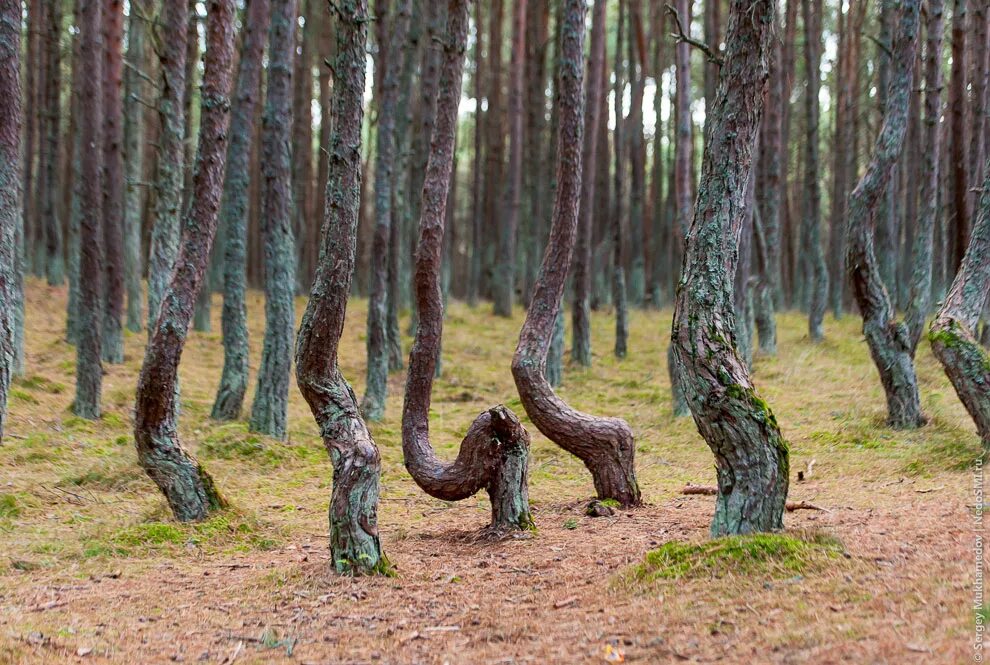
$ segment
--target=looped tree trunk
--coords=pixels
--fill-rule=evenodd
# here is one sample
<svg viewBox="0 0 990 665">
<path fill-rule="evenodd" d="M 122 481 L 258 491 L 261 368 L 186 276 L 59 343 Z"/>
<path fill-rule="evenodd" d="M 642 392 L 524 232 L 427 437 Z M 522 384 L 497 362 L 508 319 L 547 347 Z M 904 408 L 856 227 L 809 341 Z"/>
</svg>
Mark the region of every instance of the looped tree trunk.
<svg viewBox="0 0 990 665">
<path fill-rule="evenodd" d="M 355 395 L 338 369 L 337 355 L 355 263 L 361 172 L 361 133 L 366 72 L 365 56 L 368 17 L 367 0 L 353 0 L 336 5 L 337 43 L 332 105 L 334 129 L 328 154 L 328 178 L 320 260 L 299 334 L 296 355 L 296 381 L 316 420 L 335 471 L 329 513 L 331 555 L 336 572 L 356 574 L 389 573 L 390 566 L 381 549 L 377 525 L 377 507 L 379 495 L 380 457 L 376 446 L 360 414 Z"/>
<path fill-rule="evenodd" d="M 415 285 L 420 318 L 410 356 L 402 420 L 403 451 L 406 467 L 418 485 L 431 496 L 446 500 L 463 500 L 484 487 L 490 495 L 492 506 L 492 521 L 485 531 L 486 535 L 498 537 L 512 531 L 530 529 L 533 525 L 528 503 L 527 476 L 529 437 L 516 416 L 501 404 L 479 415 L 468 430 L 454 463 L 445 463 L 438 459 L 429 439 L 429 411 L 433 381 L 442 335 L 443 311 L 440 281 L 445 212 L 451 172 L 467 32 L 468 0 L 449 0 L 447 33 L 442 64 L 436 123 L 423 189 L 423 202 L 416 262 Z"/>
<path fill-rule="evenodd" d="M 613 499 L 626 506 L 639 504 L 641 500 L 634 468 L 635 445 L 632 432 L 625 420 L 592 416 L 573 409 L 555 394 L 545 377 L 546 359 L 564 288 L 565 280 L 575 243 L 581 197 L 583 124 L 581 95 L 583 76 L 584 1 L 568 0 L 565 5 L 560 68 L 560 132 L 557 169 L 557 188 L 550 238 L 512 362 L 513 376 L 524 408 L 536 427 L 558 445 L 581 459 L 592 474 L 599 499 Z M 593 30 L 592 54 L 600 53 L 604 45 L 604 30 Z M 596 3 L 595 13 L 603 12 L 602 3 Z M 589 88 L 589 99 L 594 92 Z"/>
</svg>

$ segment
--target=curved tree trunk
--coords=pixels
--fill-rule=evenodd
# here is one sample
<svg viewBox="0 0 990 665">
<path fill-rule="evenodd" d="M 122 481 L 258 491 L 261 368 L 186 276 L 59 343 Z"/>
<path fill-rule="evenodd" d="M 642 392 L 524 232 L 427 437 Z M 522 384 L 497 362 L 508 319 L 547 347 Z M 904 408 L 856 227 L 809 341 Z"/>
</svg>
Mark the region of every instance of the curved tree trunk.
<svg viewBox="0 0 990 665">
<path fill-rule="evenodd" d="M 0 6 L 0 96 L 5 101 L 0 107 L 0 444 L 2 446 L 7 416 L 8 390 L 13 371 L 14 351 L 14 322 L 15 274 L 18 269 L 17 228 L 22 222 L 23 211 L 21 157 L 22 92 L 20 77 L 21 53 L 21 2 L 3 2 Z"/>
<path fill-rule="evenodd" d="M 517 239 L 521 206 L 523 147 L 523 86 L 526 20 L 526 0 L 513 0 L 512 42 L 508 102 L 509 142 L 509 153 L 507 185 L 504 197 L 504 220 L 499 224 L 498 241 L 498 263 L 493 285 L 493 307 L 495 315 L 510 318 L 515 303 Z"/>
<path fill-rule="evenodd" d="M 950 289 L 931 326 L 929 336 L 934 354 L 942 364 L 960 399 L 975 422 L 985 450 L 990 454 L 990 356 L 975 336 L 978 322 L 990 289 L 990 165 L 988 163 L 976 220 L 971 232 L 969 246 Z"/>
<path fill-rule="evenodd" d="M 270 17 L 270 0 L 250 0 L 243 30 L 243 38 L 232 110 L 226 172 L 220 217 L 224 238 L 224 281 L 222 323 L 224 354 L 224 366 L 211 417 L 220 420 L 239 419 L 248 383 L 249 355 L 247 317 L 245 304 L 247 221 L 251 171 L 250 164 L 252 139 L 255 135 L 255 120 L 260 92 L 262 62 Z"/>
<path fill-rule="evenodd" d="M 145 110 L 141 100 L 148 98 L 148 88 L 142 77 L 146 76 L 147 54 L 146 41 L 150 1 L 130 0 L 126 57 L 131 66 L 126 69 L 124 75 L 125 96 L 123 141 L 125 160 L 125 196 L 123 218 L 124 280 L 127 297 L 126 324 L 128 331 L 139 332 L 143 327 L 142 248 L 142 219 L 145 202 L 145 189 L 143 185 L 145 156 Z"/>
<path fill-rule="evenodd" d="M 104 50 L 103 83 L 104 159 L 103 163 L 104 177 L 103 188 L 104 290 L 102 357 L 104 361 L 110 363 L 123 363 L 123 336 L 122 319 L 124 312 L 123 217 L 124 189 L 122 84 L 123 80 L 123 0 L 108 0 L 103 11 Z"/>
<path fill-rule="evenodd" d="M 317 421 L 334 469 L 329 514 L 331 554 L 335 570 L 340 573 L 387 573 L 390 565 L 382 552 L 377 525 L 380 467 L 379 452 L 358 410 L 356 397 L 338 368 L 337 355 L 355 263 L 361 172 L 361 151 L 368 15 L 367 0 L 348 0 L 337 5 L 335 70 L 332 103 L 333 112 L 325 211 L 320 259 L 308 304 L 300 327 L 296 352 L 296 380 Z"/>
<path fill-rule="evenodd" d="M 809 337 L 816 342 L 824 339 L 823 321 L 827 303 L 829 281 L 824 252 L 821 242 L 821 195 L 819 150 L 821 29 L 822 4 L 819 0 L 801 0 L 805 37 L 804 44 L 807 85 L 805 96 L 806 121 L 804 217 L 804 251 L 813 273 L 808 276 L 810 296 L 809 303 Z"/>
<path fill-rule="evenodd" d="M 911 290 L 905 322 L 912 355 L 916 351 L 932 302 L 932 281 L 933 250 L 935 223 L 939 213 L 939 195 L 941 156 L 941 136 L 940 119 L 942 111 L 942 46 L 944 27 L 944 0 L 929 0 L 926 16 L 926 40 L 924 69 L 925 83 L 923 139 L 920 191 L 920 207 L 911 260 Z"/>
<path fill-rule="evenodd" d="M 465 499 L 484 487 L 490 495 L 492 507 L 492 522 L 486 530 L 491 536 L 500 536 L 509 531 L 532 528 L 527 491 L 528 434 L 511 411 L 500 404 L 479 415 L 467 432 L 454 463 L 445 463 L 438 459 L 429 440 L 429 412 L 436 361 L 442 335 L 443 315 L 440 276 L 446 202 L 451 172 L 468 23 L 468 0 L 448 0 L 448 27 L 441 70 L 435 129 L 424 183 L 420 235 L 417 251 L 415 281 L 420 319 L 410 357 L 402 419 L 403 449 L 406 467 L 418 485 L 431 496 L 447 500 Z"/>
<path fill-rule="evenodd" d="M 160 71 L 159 124 L 156 174 L 155 179 L 156 194 L 148 262 L 148 336 L 156 326 L 163 294 L 169 284 L 173 266 L 178 249 L 179 229 L 182 199 L 185 126 L 183 111 L 186 73 L 186 41 L 177 37 L 186 34 L 188 22 L 188 3 L 178 0 L 163 3 L 158 23 Z"/>
<path fill-rule="evenodd" d="M 705 152 L 694 221 L 686 239 L 684 268 L 676 300 L 672 337 L 676 365 L 685 379 L 688 402 L 699 430 L 716 456 L 718 494 L 711 532 L 715 536 L 781 529 L 788 484 L 788 451 L 772 411 L 755 390 L 746 367 L 735 350 L 736 325 L 732 298 L 736 243 L 748 213 L 746 205 L 753 153 L 760 122 L 774 29 L 774 2 L 753 3 L 748 0 L 731 0 L 725 54 L 709 126 L 709 145 Z"/>
<path fill-rule="evenodd" d="M 265 251 L 265 303 L 266 325 L 261 362 L 249 426 L 252 431 L 283 439 L 287 436 L 287 407 L 295 322 L 294 303 L 296 280 L 295 249 L 292 226 L 291 156 L 292 94 L 292 78 L 296 16 L 296 0 L 272 0 L 269 33 L 269 63 L 262 138 L 263 208 L 261 230 Z"/>
<path fill-rule="evenodd" d="M 571 360 L 584 367 L 591 366 L 590 310 L 592 260 L 592 225 L 595 188 L 594 166 L 598 158 L 597 153 L 600 126 L 599 115 L 602 109 L 604 66 L 606 47 L 606 11 L 605 0 L 596 0 L 593 8 L 590 53 L 588 61 L 588 77 L 585 89 L 584 124 L 584 136 L 581 156 L 582 172 L 587 175 L 581 179 L 578 228 L 572 267 L 573 282 L 572 331 Z"/>
<path fill-rule="evenodd" d="M 583 128 L 581 99 L 584 61 L 583 52 L 585 3 L 581 0 L 565 0 L 564 25 L 561 48 L 558 104 L 560 109 L 559 132 L 556 172 L 557 182 L 551 235 L 512 362 L 512 373 L 523 405 L 530 419 L 542 433 L 563 448 L 581 459 L 592 474 L 598 498 L 615 500 L 624 505 L 640 504 L 640 492 L 635 478 L 633 434 L 626 422 L 617 418 L 599 418 L 573 410 L 555 394 L 543 376 L 548 347 L 559 308 L 576 236 L 581 198 Z"/>
<path fill-rule="evenodd" d="M 179 252 L 170 284 L 163 295 L 161 312 L 151 333 L 139 379 L 135 409 L 135 437 L 139 463 L 164 494 L 176 519 L 186 521 L 204 519 L 210 512 L 226 505 L 208 472 L 180 445 L 177 428 L 177 370 L 192 317 L 198 289 L 202 287 L 213 240 L 216 232 L 226 161 L 234 40 L 234 0 L 209 0 L 207 4 L 206 47 L 201 101 L 199 146 L 190 204 L 183 221 Z"/>
<path fill-rule="evenodd" d="M 96 146 L 82 162 L 79 193 L 80 217 L 80 239 L 76 395 L 73 404 L 73 412 L 84 418 L 94 419 L 99 418 L 102 381 L 101 332 L 103 253 L 102 212 L 103 174 L 102 55 L 102 1 L 82 2 L 80 21 L 80 54 L 79 67 L 89 75 L 82 76 L 79 106 L 81 117 L 79 125 L 82 146 Z"/>
<path fill-rule="evenodd" d="M 872 227 L 904 142 L 918 28 L 919 0 L 884 0 L 890 3 L 896 25 L 892 62 L 884 121 L 875 143 L 874 152 L 866 171 L 851 194 L 849 201 L 849 235 L 848 265 L 854 294 L 863 318 L 863 331 L 881 378 L 888 404 L 888 423 L 894 428 L 916 428 L 927 421 L 922 413 L 913 359 L 913 352 L 906 327 L 894 319 L 894 311 L 874 253 Z"/>
</svg>

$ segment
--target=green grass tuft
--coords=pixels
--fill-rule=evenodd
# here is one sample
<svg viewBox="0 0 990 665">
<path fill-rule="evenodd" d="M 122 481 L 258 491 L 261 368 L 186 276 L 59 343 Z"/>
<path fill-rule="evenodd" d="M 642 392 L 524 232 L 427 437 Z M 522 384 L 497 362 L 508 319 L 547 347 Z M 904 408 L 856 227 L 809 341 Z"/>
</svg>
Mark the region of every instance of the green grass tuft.
<svg viewBox="0 0 990 665">
<path fill-rule="evenodd" d="M 6 493 L 4 494 L 0 494 L 0 519 L 13 519 L 21 515 L 21 509 L 15 495 Z"/>
</svg>

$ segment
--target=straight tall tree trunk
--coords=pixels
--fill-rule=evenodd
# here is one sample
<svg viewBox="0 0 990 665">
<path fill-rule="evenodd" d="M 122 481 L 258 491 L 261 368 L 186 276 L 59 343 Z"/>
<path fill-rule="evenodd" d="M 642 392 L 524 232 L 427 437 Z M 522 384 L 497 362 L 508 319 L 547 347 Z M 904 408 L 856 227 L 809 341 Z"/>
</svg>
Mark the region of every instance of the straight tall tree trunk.
<svg viewBox="0 0 990 665">
<path fill-rule="evenodd" d="M 104 179 L 103 186 L 104 296 L 102 356 L 105 363 L 123 363 L 123 335 L 122 320 L 124 311 L 123 215 L 124 189 L 122 84 L 123 80 L 123 0 L 106 0 L 103 19 L 105 57 L 102 71 L 104 100 L 102 111 L 104 122 Z"/>
<path fill-rule="evenodd" d="M 294 304 L 296 267 L 292 223 L 292 202 L 291 179 L 292 73 L 295 42 L 293 36 L 297 17 L 295 0 L 272 0 L 269 33 L 269 60 L 265 108 L 263 117 L 262 162 L 263 179 L 261 233 L 265 251 L 265 304 L 266 326 L 261 360 L 249 426 L 250 430 L 280 439 L 287 437 L 288 390 L 291 367 L 295 321 Z"/>
<path fill-rule="evenodd" d="M 629 78 L 631 90 L 631 107 L 625 127 L 629 156 L 630 193 L 629 200 L 627 244 L 628 298 L 634 307 L 641 308 L 645 305 L 646 286 L 648 234 L 645 227 L 646 167 L 643 108 L 645 93 L 646 65 L 646 52 L 641 0 L 629 0 L 629 36 L 627 40 Z"/>
<path fill-rule="evenodd" d="M 718 492 L 711 530 L 713 536 L 780 530 L 788 486 L 788 451 L 772 411 L 755 389 L 735 347 L 737 321 L 734 316 L 732 299 L 736 244 L 748 213 L 746 204 L 753 154 L 760 124 L 774 31 L 774 2 L 752 3 L 748 0 L 731 0 L 724 58 L 711 115 L 694 219 L 686 239 L 684 269 L 677 295 L 673 325 L 674 358 L 680 374 L 685 380 L 686 394 L 696 425 L 716 457 Z"/>
<path fill-rule="evenodd" d="M 613 258 L 612 273 L 612 294 L 616 317 L 614 353 L 617 358 L 624 358 L 627 352 L 628 326 L 627 296 L 625 270 L 626 248 L 624 244 L 623 218 L 625 191 L 625 137 L 624 133 L 626 121 L 623 117 L 623 102 L 625 83 L 623 79 L 622 56 L 627 0 L 618 0 L 619 14 L 616 35 L 613 100 L 615 121 L 613 136 L 614 167 L 613 174 L 614 189 L 610 219 Z"/>
<path fill-rule="evenodd" d="M 233 0 L 207 0 L 206 47 L 200 113 L 200 132 L 190 205 L 184 216 L 175 270 L 163 295 L 161 309 L 146 350 L 137 389 L 134 431 L 139 463 L 163 493 L 176 519 L 180 521 L 200 520 L 226 505 L 209 474 L 180 444 L 177 428 L 177 378 L 178 367 L 191 322 L 197 293 L 203 284 L 212 244 L 216 233 L 225 169 L 230 110 L 230 92 L 233 66 L 235 9 Z"/>
<path fill-rule="evenodd" d="M 886 100 L 884 121 L 876 140 L 870 164 L 849 198 L 849 227 L 850 241 L 847 261 L 855 297 L 863 319 L 863 331 L 881 378 L 888 404 L 888 423 L 894 428 L 917 428 L 927 421 L 922 413 L 912 351 L 905 325 L 894 320 L 894 311 L 873 250 L 873 225 L 904 143 L 918 31 L 919 0 L 885 0 L 895 26 L 892 52 L 890 80 Z"/>
<path fill-rule="evenodd" d="M 362 412 L 367 420 L 376 421 L 383 419 L 386 405 L 388 374 L 387 318 L 389 241 L 392 212 L 392 189 L 396 144 L 395 129 L 398 112 L 399 78 L 401 73 L 411 13 L 411 0 L 398 0 L 394 13 L 391 17 L 387 48 L 379 45 L 377 65 L 381 72 L 375 94 L 378 111 L 378 124 L 376 132 L 374 199 L 375 222 L 370 261 L 370 292 L 368 308 L 366 345 L 367 349 L 367 373 L 366 390 L 362 402 Z M 379 20 L 386 15 L 386 0 L 378 0 Z"/>
<path fill-rule="evenodd" d="M 252 169 L 250 164 L 252 141 L 256 133 L 255 120 L 260 94 L 264 47 L 270 20 L 270 0 L 250 0 L 244 22 L 242 44 L 232 109 L 225 181 L 220 216 L 224 238 L 224 278 L 222 324 L 224 351 L 224 366 L 211 417 L 220 420 L 235 420 L 240 417 L 249 376 L 249 348 L 245 300 L 249 194 Z"/>
<path fill-rule="evenodd" d="M 189 17 L 188 4 L 180 0 L 162 3 L 162 9 L 158 20 L 160 44 L 158 48 L 161 76 L 159 96 L 159 128 L 156 172 L 154 181 L 156 193 L 148 263 L 148 324 L 149 336 L 156 325 L 163 294 L 169 283 L 178 248 L 179 228 L 183 190 L 183 172 L 185 127 L 183 108 L 186 77 L 186 41 L 176 36 L 186 34 Z"/>
<path fill-rule="evenodd" d="M 336 571 L 342 574 L 388 573 L 390 565 L 381 548 L 377 522 L 380 470 L 380 454 L 359 412 L 356 397 L 337 366 L 338 351 L 354 269 L 360 197 L 363 97 L 365 89 L 368 12 L 366 0 L 348 0 L 337 7 L 335 73 L 331 106 L 333 131 L 328 149 L 328 177 L 320 260 L 298 337 L 296 353 L 296 380 L 317 422 L 334 469 L 329 514 L 331 560 Z"/>
<path fill-rule="evenodd" d="M 605 0 L 596 0 L 592 16 L 590 52 L 587 68 L 588 75 L 584 93 L 585 97 L 583 125 L 585 129 L 581 157 L 582 171 L 585 175 L 581 180 L 577 235 L 572 270 L 574 289 L 574 298 L 572 308 L 572 339 L 571 358 L 578 366 L 591 366 L 590 305 L 593 263 L 592 250 L 592 227 L 595 186 L 594 167 L 598 158 L 597 152 L 599 140 L 599 115 L 602 109 L 606 44 L 606 11 Z"/>
<path fill-rule="evenodd" d="M 950 196 L 949 207 L 952 217 L 951 247 L 949 269 L 952 275 L 958 269 L 967 246 L 969 233 L 968 187 L 967 166 L 968 165 L 966 127 L 967 94 L 966 89 L 967 67 L 967 0 L 954 0 L 951 25 L 952 59 L 949 88 L 948 110 L 950 129 Z"/>
<path fill-rule="evenodd" d="M 62 0 L 45 0 L 45 79 L 43 83 L 42 127 L 39 173 L 39 210 L 44 238 L 45 252 L 44 263 L 48 285 L 59 286 L 64 282 L 65 266 L 63 252 L 61 223 L 57 198 L 61 191 L 59 160 L 60 155 L 61 115 L 60 109 L 61 71 Z"/>
<path fill-rule="evenodd" d="M 423 202 L 416 259 L 415 282 L 420 318 L 410 356 L 402 420 L 403 455 L 406 467 L 418 485 L 430 495 L 447 501 L 464 499 L 485 488 L 491 499 L 492 519 L 485 531 L 486 535 L 500 537 L 512 531 L 533 529 L 527 491 L 529 436 L 513 413 L 502 405 L 491 408 L 478 416 L 467 432 L 456 460 L 450 464 L 439 460 L 430 441 L 429 416 L 433 380 L 442 335 L 443 313 L 440 279 L 445 213 L 452 165 L 468 23 L 468 0 L 449 0 L 447 32 L 441 70 L 436 122 L 423 189 Z"/>
<path fill-rule="evenodd" d="M 0 445 L 3 444 L 7 418 L 8 392 L 14 365 L 14 305 L 18 256 L 17 245 L 17 229 L 22 223 L 23 215 L 21 142 L 22 138 L 21 37 L 22 10 L 20 1 L 3 0 L 0 4 L 0 96 L 5 101 L 0 106 Z"/>
<path fill-rule="evenodd" d="M 583 50 L 586 6 L 584 0 L 564 0 L 562 39 L 559 60 L 559 139 L 556 169 L 557 179 L 551 235 L 512 362 L 512 372 L 521 401 L 531 421 L 545 436 L 582 460 L 591 473 L 599 500 L 612 499 L 625 506 L 639 505 L 641 498 L 634 467 L 635 446 L 632 431 L 623 419 L 595 417 L 576 411 L 555 394 L 544 376 L 548 347 L 560 306 L 577 233 L 583 188 L 582 179 L 583 156 L 587 154 L 582 115 Z M 603 31 L 593 31 L 591 67 L 601 63 Z M 594 85 L 589 83 L 585 97 L 592 97 Z M 596 12 L 601 13 L 603 3 L 597 3 Z"/>
<path fill-rule="evenodd" d="M 484 70 L 482 66 L 482 57 L 484 33 L 481 2 L 475 4 L 475 36 L 473 54 L 474 69 L 473 74 L 475 106 L 473 122 L 473 138 L 474 150 L 472 166 L 473 175 L 471 225 L 471 244 L 467 296 L 468 305 L 475 308 L 480 297 L 480 286 L 483 261 L 484 209 L 485 200 L 484 187 L 485 161 L 483 152 L 485 145 L 485 123 L 486 113 L 482 107 L 482 99 L 484 87 Z"/>
</svg>

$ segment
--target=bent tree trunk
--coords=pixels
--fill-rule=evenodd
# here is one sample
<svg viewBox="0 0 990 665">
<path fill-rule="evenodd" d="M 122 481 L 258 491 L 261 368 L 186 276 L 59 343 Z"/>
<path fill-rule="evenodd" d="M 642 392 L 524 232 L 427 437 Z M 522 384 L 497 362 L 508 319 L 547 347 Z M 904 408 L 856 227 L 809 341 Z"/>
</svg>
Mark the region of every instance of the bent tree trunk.
<svg viewBox="0 0 990 665">
<path fill-rule="evenodd" d="M 985 451 L 990 452 L 990 356 L 975 336 L 976 328 L 990 288 L 990 165 L 986 172 L 976 220 L 971 232 L 969 245 L 949 292 L 931 326 L 929 336 L 934 354 L 942 364 L 960 399 L 975 422 Z"/>
<path fill-rule="evenodd" d="M 592 216 L 596 181 L 593 171 L 597 158 L 599 119 L 602 103 L 605 52 L 606 18 L 605 0 L 596 0 L 593 10 L 590 55 L 588 62 L 588 79 L 585 91 L 584 126 L 584 141 L 581 158 L 583 172 L 589 175 L 581 180 L 578 227 L 573 267 L 572 344 L 571 358 L 578 364 L 586 367 L 591 365 L 590 316 L 592 257 Z M 551 385 L 557 384 L 551 380 Z"/>
<path fill-rule="evenodd" d="M 898 25 L 895 35 L 884 120 L 876 140 L 872 157 L 866 171 L 851 194 L 849 201 L 849 245 L 847 262 L 854 294 L 863 318 L 863 331 L 886 394 L 889 425 L 896 428 L 914 428 L 922 426 L 927 420 L 922 413 L 913 358 L 913 351 L 906 326 L 894 319 L 894 311 L 874 252 L 873 227 L 880 203 L 890 182 L 892 171 L 901 152 L 905 136 L 919 18 L 919 0 L 884 0 L 890 3 Z"/>
<path fill-rule="evenodd" d="M 525 530 L 533 527 L 527 488 L 529 435 L 509 408 L 499 405 L 479 415 L 469 428 L 454 463 L 445 463 L 438 459 L 429 439 L 429 414 L 434 373 L 442 336 L 443 306 L 440 282 L 445 213 L 451 171 L 468 24 L 468 0 L 449 0 L 447 33 L 444 43 L 436 121 L 424 183 L 419 235 L 414 279 L 420 319 L 410 357 L 402 419 L 403 452 L 406 467 L 418 485 L 430 496 L 450 501 L 467 498 L 483 488 L 487 490 L 492 503 L 492 521 L 485 531 L 488 536 L 498 537 L 515 530 Z"/>
<path fill-rule="evenodd" d="M 263 160 L 263 208 L 261 229 L 265 252 L 266 327 L 261 362 L 249 426 L 252 431 L 283 439 L 287 436 L 287 412 L 295 320 L 294 301 L 296 279 L 295 250 L 291 214 L 292 197 L 291 184 L 292 69 L 295 50 L 294 29 L 297 17 L 295 0 L 272 0 L 269 33 L 269 62 L 266 103 L 263 118 L 262 156 Z"/>
<path fill-rule="evenodd" d="M 601 418 L 582 413 L 572 408 L 556 395 L 544 377 L 548 348 L 559 309 L 567 272 L 575 242 L 581 197 L 582 163 L 582 102 L 584 19 L 586 8 L 583 0 L 566 0 L 559 67 L 559 137 L 556 173 L 557 181 L 551 234 L 512 362 L 512 372 L 523 406 L 535 426 L 547 437 L 582 460 L 591 473 L 599 499 L 613 499 L 624 505 L 637 505 L 641 499 L 634 468 L 635 449 L 632 431 L 625 421 L 617 418 Z"/>
<path fill-rule="evenodd" d="M 252 0 L 248 5 L 231 121 L 226 176 L 220 216 L 224 237 L 224 291 L 222 317 L 224 364 L 221 380 L 211 414 L 212 419 L 235 421 L 240 415 L 248 382 L 249 358 L 247 319 L 245 301 L 247 224 L 248 202 L 251 174 L 250 164 L 252 138 L 255 134 L 255 118 L 261 78 L 262 59 L 269 20 L 269 0 Z"/>
<path fill-rule="evenodd" d="M 225 166 L 230 104 L 229 96 L 234 45 L 234 0 L 211 0 L 207 3 L 206 48 L 201 100 L 200 132 L 191 203 L 184 219 L 175 271 L 163 296 L 160 315 L 151 333 L 139 379 L 135 409 L 135 437 L 139 463 L 164 494 L 176 519 L 186 521 L 204 519 L 210 512 L 226 505 L 208 473 L 182 446 L 178 438 L 176 415 L 176 387 L 178 366 L 192 317 L 198 291 L 202 285 L 216 230 Z"/>
<path fill-rule="evenodd" d="M 8 390 L 13 369 L 14 353 L 14 321 L 15 275 L 18 255 L 16 246 L 17 228 L 23 215 L 21 188 L 21 91 L 20 74 L 21 6 L 19 2 L 5 2 L 0 7 L 0 95 L 5 101 L 0 107 L 0 445 L 2 445 L 7 413 Z"/>
<path fill-rule="evenodd" d="M 747 193 L 754 149 L 760 122 L 774 29 L 774 3 L 731 0 L 725 54 L 711 116 L 694 219 L 686 238 L 684 269 L 676 297 L 672 338 L 676 368 L 685 381 L 687 401 L 699 430 L 716 457 L 718 495 L 711 530 L 713 537 L 781 529 L 788 486 L 789 454 L 772 411 L 752 386 L 747 367 L 737 353 L 733 292 L 736 257 L 736 243 L 747 216 Z"/>
<path fill-rule="evenodd" d="M 389 564 L 381 549 L 377 524 L 380 469 L 380 454 L 359 412 L 356 397 L 338 368 L 337 355 L 355 263 L 361 172 L 361 133 L 366 72 L 365 50 L 367 38 L 368 12 L 366 0 L 347 0 L 336 5 L 336 55 L 332 105 L 332 130 L 328 155 L 328 179 L 320 258 L 309 300 L 298 335 L 296 354 L 296 380 L 314 415 L 334 468 L 329 514 L 331 554 L 335 570 L 340 573 L 388 573 Z"/>
</svg>

